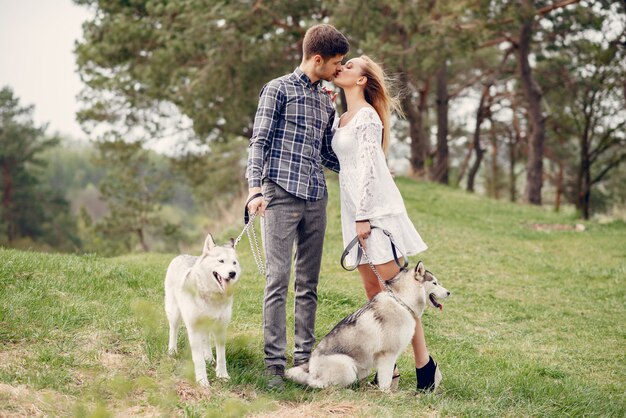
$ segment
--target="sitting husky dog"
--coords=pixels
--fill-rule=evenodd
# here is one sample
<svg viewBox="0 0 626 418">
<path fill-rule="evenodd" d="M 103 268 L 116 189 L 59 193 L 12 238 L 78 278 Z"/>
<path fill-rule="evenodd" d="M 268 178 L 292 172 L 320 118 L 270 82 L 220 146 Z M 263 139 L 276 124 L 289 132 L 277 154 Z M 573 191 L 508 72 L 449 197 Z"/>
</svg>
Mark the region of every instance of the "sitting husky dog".
<svg viewBox="0 0 626 418">
<path fill-rule="evenodd" d="M 342 320 L 328 335 L 323 338 L 313 352 L 307 367 L 303 365 L 286 370 L 286 377 L 298 383 L 317 388 L 323 388 L 330 385 L 346 386 L 366 378 L 372 368 L 376 368 L 379 388 L 383 391 L 388 391 L 391 385 L 394 366 L 397 358 L 412 340 L 416 323 L 414 315 L 420 318 L 427 305 L 442 308 L 438 299 L 445 299 L 451 293 L 438 284 L 437 280 L 420 261 L 414 270 L 403 270 L 387 283 L 398 300 L 394 299 L 387 291 L 382 291 L 360 309 Z"/>
<path fill-rule="evenodd" d="M 165 280 L 165 308 L 170 325 L 168 353 L 173 354 L 177 352 L 177 338 L 181 315 L 187 330 L 195 372 L 196 381 L 206 388 L 209 384 L 207 377 L 205 360 L 213 363 L 211 339 L 215 342 L 217 359 L 216 374 L 218 378 L 229 379 L 226 367 L 225 352 L 226 329 L 231 318 L 234 286 L 239 278 L 241 270 L 233 245 L 232 238 L 230 245 L 217 247 L 210 233 L 206 238 L 201 256 L 180 255 L 174 258 L 168 267 Z"/>
</svg>

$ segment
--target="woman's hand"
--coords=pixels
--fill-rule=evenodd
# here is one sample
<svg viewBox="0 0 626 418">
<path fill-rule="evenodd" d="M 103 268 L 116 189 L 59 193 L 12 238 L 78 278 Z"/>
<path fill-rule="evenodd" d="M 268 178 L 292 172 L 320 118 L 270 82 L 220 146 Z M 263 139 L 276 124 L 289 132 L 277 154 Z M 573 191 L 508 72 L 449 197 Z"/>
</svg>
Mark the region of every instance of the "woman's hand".
<svg viewBox="0 0 626 418">
<path fill-rule="evenodd" d="M 321 88 L 324 93 L 328 94 L 331 99 L 332 102 L 334 103 L 338 94 L 339 93 L 337 93 L 330 89 L 325 86 L 322 86 Z"/>
<path fill-rule="evenodd" d="M 362 221 L 356 221 L 356 233 L 359 238 L 359 241 L 364 251 L 366 251 L 366 247 L 365 240 L 370 236 L 371 232 L 371 226 L 368 220 Z"/>
</svg>

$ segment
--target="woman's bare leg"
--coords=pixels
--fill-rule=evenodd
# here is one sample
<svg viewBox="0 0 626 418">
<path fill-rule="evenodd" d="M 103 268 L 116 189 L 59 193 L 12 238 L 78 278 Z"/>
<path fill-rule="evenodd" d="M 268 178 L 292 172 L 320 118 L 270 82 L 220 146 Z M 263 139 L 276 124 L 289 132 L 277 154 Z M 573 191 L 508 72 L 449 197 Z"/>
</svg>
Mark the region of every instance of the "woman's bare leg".
<svg viewBox="0 0 626 418">
<path fill-rule="evenodd" d="M 411 342 L 414 354 L 415 365 L 419 369 L 429 362 L 429 354 L 426 345 L 424 333 L 420 319 L 416 319 L 416 323 L 415 332 Z M 370 300 L 378 293 L 383 290 L 383 288 L 369 264 L 364 264 L 358 266 L 368 300 Z M 384 280 L 388 280 L 394 277 L 400 271 L 395 261 L 391 261 L 384 264 L 374 266 Z M 401 258 L 400 263 L 403 263 Z"/>
<path fill-rule="evenodd" d="M 358 266 L 358 270 L 361 276 L 368 300 L 370 300 L 382 290 L 384 290 L 373 270 L 371 268 L 369 264 L 363 264 Z M 386 281 L 394 277 L 400 271 L 394 260 L 383 264 L 375 265 L 376 269 L 383 279 Z"/>
<path fill-rule="evenodd" d="M 416 319 L 416 323 L 415 332 L 411 342 L 413 348 L 415 363 L 416 368 L 420 368 L 427 364 L 429 360 L 429 353 L 426 346 L 425 338 L 424 333 L 420 319 Z"/>
<path fill-rule="evenodd" d="M 368 300 L 372 299 L 380 292 L 384 290 L 377 277 L 368 263 L 363 265 L 359 265 L 358 268 Z M 388 280 L 394 277 L 399 271 L 398 267 L 394 261 L 392 261 L 387 263 L 374 266 L 384 280 Z M 393 373 L 393 378 L 395 382 L 395 386 L 392 386 L 392 391 L 398 390 L 397 389 L 398 382 L 396 377 L 399 377 L 397 366 L 394 366 Z M 378 374 L 375 379 L 375 384 L 378 384 Z"/>
</svg>

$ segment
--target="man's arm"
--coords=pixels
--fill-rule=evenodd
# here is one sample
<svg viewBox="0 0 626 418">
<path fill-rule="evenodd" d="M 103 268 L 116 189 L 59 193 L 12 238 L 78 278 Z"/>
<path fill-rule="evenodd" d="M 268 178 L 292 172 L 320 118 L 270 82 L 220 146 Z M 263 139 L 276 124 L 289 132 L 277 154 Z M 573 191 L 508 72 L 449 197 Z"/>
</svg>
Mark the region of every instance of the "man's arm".
<svg viewBox="0 0 626 418">
<path fill-rule="evenodd" d="M 253 131 L 249 146 L 248 161 L 246 175 L 248 181 L 249 191 L 248 200 L 253 195 L 261 191 L 261 181 L 266 151 L 271 145 L 277 120 L 280 116 L 281 111 L 284 105 L 284 95 L 280 88 L 280 83 L 274 80 L 264 86 L 260 94 L 259 104 L 256 112 Z M 255 213 L 258 208 L 260 216 L 264 214 L 265 204 L 264 198 L 258 197 L 248 203 L 248 209 L 251 214 Z"/>
<path fill-rule="evenodd" d="M 336 172 L 339 172 L 340 166 L 338 159 L 336 155 L 332 149 L 331 143 L 334 135 L 334 131 L 333 126 L 336 112 L 333 107 L 332 113 L 330 115 L 328 123 L 326 128 L 324 137 L 322 142 L 322 146 L 320 154 L 322 163 L 324 166 Z"/>
</svg>

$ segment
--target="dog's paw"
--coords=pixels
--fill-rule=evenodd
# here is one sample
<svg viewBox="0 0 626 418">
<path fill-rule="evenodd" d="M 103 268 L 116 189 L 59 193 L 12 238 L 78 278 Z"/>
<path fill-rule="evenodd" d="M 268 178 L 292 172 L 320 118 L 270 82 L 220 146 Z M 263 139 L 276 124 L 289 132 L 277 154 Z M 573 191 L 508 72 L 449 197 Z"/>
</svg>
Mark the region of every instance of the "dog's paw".
<svg viewBox="0 0 626 418">
<path fill-rule="evenodd" d="M 225 380 L 229 380 L 230 378 L 230 377 L 226 370 L 216 370 L 216 376 L 218 379 Z"/>
<path fill-rule="evenodd" d="M 226 370 L 226 365 L 223 365 L 225 366 L 215 368 L 215 377 L 216 375 L 218 379 L 226 380 L 229 380 L 230 378 L 227 371 Z"/>
<path fill-rule="evenodd" d="M 200 387 L 205 388 L 209 388 L 210 386 L 208 379 L 204 378 L 203 378 L 199 380 L 198 379 L 197 383 Z"/>
<path fill-rule="evenodd" d="M 170 348 L 167 350 L 167 354 L 171 356 L 175 356 L 177 353 L 177 349 L 175 348 Z"/>
</svg>

